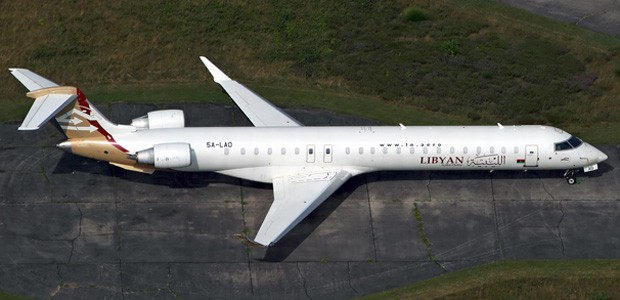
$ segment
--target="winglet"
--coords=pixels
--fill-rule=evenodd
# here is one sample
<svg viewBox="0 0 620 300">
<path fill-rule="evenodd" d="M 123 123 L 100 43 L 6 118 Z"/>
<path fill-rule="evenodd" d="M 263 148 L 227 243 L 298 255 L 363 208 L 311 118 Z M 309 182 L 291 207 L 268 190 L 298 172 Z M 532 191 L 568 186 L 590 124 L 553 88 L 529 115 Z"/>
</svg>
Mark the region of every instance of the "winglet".
<svg viewBox="0 0 620 300">
<path fill-rule="evenodd" d="M 202 61 L 214 78 L 215 82 L 219 83 L 223 81 L 230 81 L 231 79 L 216 66 L 204 56 L 199 56 Z"/>
</svg>

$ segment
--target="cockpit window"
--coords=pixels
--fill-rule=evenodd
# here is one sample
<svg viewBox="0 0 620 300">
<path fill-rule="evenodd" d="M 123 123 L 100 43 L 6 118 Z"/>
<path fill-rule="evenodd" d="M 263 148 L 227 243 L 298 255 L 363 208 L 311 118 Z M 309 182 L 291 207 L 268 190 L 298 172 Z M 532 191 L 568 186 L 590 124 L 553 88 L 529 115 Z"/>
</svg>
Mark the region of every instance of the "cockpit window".
<svg viewBox="0 0 620 300">
<path fill-rule="evenodd" d="M 572 149 L 571 145 L 567 142 L 569 141 L 564 141 L 566 142 L 556 143 L 555 146 L 555 151 L 560 151 L 565 150 Z"/>
<path fill-rule="evenodd" d="M 578 138 L 573 136 L 572 136 L 567 140 L 559 143 L 555 143 L 555 151 L 569 150 L 570 149 L 579 147 L 583 142 Z"/>
<path fill-rule="evenodd" d="M 578 147 L 583 143 L 579 138 L 572 136 L 568 141 L 568 142 L 573 148 L 577 148 Z"/>
</svg>

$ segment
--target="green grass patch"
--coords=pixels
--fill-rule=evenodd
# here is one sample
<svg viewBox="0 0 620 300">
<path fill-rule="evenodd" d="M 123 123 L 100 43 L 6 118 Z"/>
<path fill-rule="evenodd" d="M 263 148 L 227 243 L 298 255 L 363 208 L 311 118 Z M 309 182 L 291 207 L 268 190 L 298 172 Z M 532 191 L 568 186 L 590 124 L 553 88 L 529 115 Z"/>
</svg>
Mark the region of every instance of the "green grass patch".
<svg viewBox="0 0 620 300">
<path fill-rule="evenodd" d="M 361 299 L 495 299 L 499 298 L 508 299 L 615 299 L 620 297 L 620 286 L 618 282 L 620 275 L 620 260 L 533 260 L 528 261 L 500 261 L 459 271 L 453 272 L 407 286 L 367 296 Z"/>
<path fill-rule="evenodd" d="M 21 296 L 18 296 L 1 291 L 0 292 L 0 300 L 20 300 L 31 299 L 29 298 Z"/>
<path fill-rule="evenodd" d="M 375 119 L 386 124 L 441 124 L 443 118 L 447 124 L 530 124 L 534 123 L 551 125 L 593 136 L 594 128 L 617 127 L 620 119 L 618 68 L 620 64 L 620 40 L 534 15 L 496 2 L 483 0 L 402 2 L 368 0 L 347 2 L 295 0 L 279 4 L 267 2 L 247 6 L 233 1 L 172 3 L 167 1 L 120 3 L 112 1 L 91 3 L 77 10 L 71 2 L 37 4 L 23 1 L 0 4 L 0 53 L 3 57 L 0 67 L 26 67 L 60 83 L 79 86 L 94 100 L 152 102 L 158 104 L 181 101 L 204 101 L 222 103 L 227 99 L 217 93 L 218 88 L 200 84 L 212 80 L 197 57 L 206 54 L 231 77 L 248 84 L 280 106 L 318 108 Z M 7 72 L 0 72 L 0 81 L 7 82 L 0 97 L 0 120 L 21 120 L 29 107 L 23 92 Z M 616 134 L 604 139 L 604 143 L 619 143 L 620 137 Z"/>
<path fill-rule="evenodd" d="M 420 8 L 416 6 L 410 6 L 405 9 L 402 14 L 404 19 L 407 21 L 414 22 L 419 22 L 427 20 L 428 18 L 427 14 Z"/>
</svg>

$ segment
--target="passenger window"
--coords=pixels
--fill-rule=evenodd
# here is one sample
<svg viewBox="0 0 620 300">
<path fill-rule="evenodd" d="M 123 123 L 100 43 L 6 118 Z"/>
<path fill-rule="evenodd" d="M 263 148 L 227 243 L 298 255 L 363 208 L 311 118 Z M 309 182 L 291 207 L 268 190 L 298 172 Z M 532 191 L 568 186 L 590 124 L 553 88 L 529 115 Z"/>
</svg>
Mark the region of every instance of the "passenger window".
<svg viewBox="0 0 620 300">
<path fill-rule="evenodd" d="M 401 149 L 399 146 L 396 150 L 397 154 L 401 154 Z"/>
<path fill-rule="evenodd" d="M 501 149 L 501 153 L 504 154 L 506 154 L 506 147 L 503 146 Z"/>
<path fill-rule="evenodd" d="M 437 154 L 441 154 L 441 147 L 437 147 L 436 150 L 436 152 Z"/>
<path fill-rule="evenodd" d="M 245 148 L 241 148 L 240 153 L 242 154 L 240 155 L 245 155 L 246 153 L 246 152 Z"/>
<path fill-rule="evenodd" d="M 345 149 L 347 155 L 351 154 L 350 153 L 350 147 L 346 147 L 346 151 Z"/>
<path fill-rule="evenodd" d="M 225 148 L 224 153 L 225 155 L 229 155 L 229 148 Z"/>
<path fill-rule="evenodd" d="M 412 147 L 410 149 L 410 154 L 414 154 L 415 153 L 415 149 L 416 148 Z"/>
<path fill-rule="evenodd" d="M 375 147 L 371 147 L 370 149 L 370 153 L 373 154 L 375 154 L 376 150 L 375 151 Z"/>
<path fill-rule="evenodd" d="M 450 153 L 453 154 L 454 154 L 455 150 L 455 148 L 454 147 L 450 147 Z"/>
<path fill-rule="evenodd" d="M 428 153 L 428 148 L 426 147 L 423 148 L 423 153 L 426 154 Z"/>
<path fill-rule="evenodd" d="M 477 154 L 481 154 L 481 148 L 479 145 L 476 150 Z"/>
<path fill-rule="evenodd" d="M 281 150 L 281 154 L 284 155 L 286 154 L 286 148 L 282 147 Z"/>
<path fill-rule="evenodd" d="M 259 149 L 257 148 L 254 149 L 254 154 L 257 155 L 259 154 Z"/>
<path fill-rule="evenodd" d="M 299 155 L 300 151 L 299 147 L 296 147 L 295 150 L 295 154 L 298 155 Z"/>
<path fill-rule="evenodd" d="M 490 152 L 491 154 L 495 153 L 495 149 L 492 145 L 490 148 Z"/>
<path fill-rule="evenodd" d="M 359 147 L 359 153 L 360 155 L 363 154 L 363 147 Z"/>
<path fill-rule="evenodd" d="M 516 146 L 514 148 L 514 153 L 517 154 L 519 153 L 519 148 L 520 147 Z"/>
<path fill-rule="evenodd" d="M 468 153 L 468 147 L 463 147 L 463 153 L 466 154 Z"/>
</svg>

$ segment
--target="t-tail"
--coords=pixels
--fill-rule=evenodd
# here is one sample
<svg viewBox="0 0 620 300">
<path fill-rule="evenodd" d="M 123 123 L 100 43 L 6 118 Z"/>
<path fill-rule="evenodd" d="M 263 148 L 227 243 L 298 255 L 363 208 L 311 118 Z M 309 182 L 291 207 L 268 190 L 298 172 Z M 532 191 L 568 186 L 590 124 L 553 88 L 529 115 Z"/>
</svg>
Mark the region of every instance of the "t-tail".
<svg viewBox="0 0 620 300">
<path fill-rule="evenodd" d="M 134 168 L 135 160 L 128 158 L 129 151 L 116 142 L 114 135 L 123 134 L 133 131 L 132 127 L 114 124 L 107 119 L 88 101 L 86 97 L 78 88 L 69 86 L 61 86 L 27 69 L 11 68 L 11 73 L 16 78 L 30 91 L 26 94 L 35 101 L 18 130 L 34 130 L 38 129 L 53 118 L 67 139 L 57 145 L 60 149 L 94 159 L 107 161 L 118 166 Z"/>
</svg>

